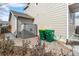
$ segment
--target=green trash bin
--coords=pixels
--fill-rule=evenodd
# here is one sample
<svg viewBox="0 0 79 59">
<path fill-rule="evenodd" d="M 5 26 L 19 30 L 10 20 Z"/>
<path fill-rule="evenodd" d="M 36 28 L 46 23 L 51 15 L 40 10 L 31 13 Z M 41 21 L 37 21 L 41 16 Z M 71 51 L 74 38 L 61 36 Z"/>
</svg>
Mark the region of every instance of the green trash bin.
<svg viewBox="0 0 79 59">
<path fill-rule="evenodd" d="M 56 31 L 52 30 L 45 30 L 45 33 L 46 41 L 51 42 L 55 40 L 55 39 L 54 36 L 55 38 L 54 32 Z"/>
<path fill-rule="evenodd" d="M 45 30 L 39 30 L 40 39 L 43 40 L 45 40 Z"/>
</svg>

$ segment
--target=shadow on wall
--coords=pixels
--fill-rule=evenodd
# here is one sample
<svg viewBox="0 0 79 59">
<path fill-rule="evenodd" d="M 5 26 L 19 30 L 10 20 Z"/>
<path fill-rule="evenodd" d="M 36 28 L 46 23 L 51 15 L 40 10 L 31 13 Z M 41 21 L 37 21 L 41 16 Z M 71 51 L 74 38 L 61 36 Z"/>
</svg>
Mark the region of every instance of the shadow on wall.
<svg viewBox="0 0 79 59">
<path fill-rule="evenodd" d="M 10 39 L 22 38 L 23 39 L 31 38 L 37 36 L 35 34 L 29 31 L 25 30 L 21 31 L 22 32 L 19 31 L 18 33 L 17 32 L 16 30 L 13 35 L 13 33 L 10 32 L 6 33 L 5 34 L 5 39 L 9 38 Z M 15 34 L 16 32 L 17 34 L 16 34 Z"/>
<path fill-rule="evenodd" d="M 22 39 L 34 37 L 37 36 L 35 34 L 27 30 L 23 29 L 23 31 L 18 31 L 17 35 L 16 36 L 16 38 L 22 38 Z M 16 31 L 14 32 L 16 33 Z"/>
</svg>

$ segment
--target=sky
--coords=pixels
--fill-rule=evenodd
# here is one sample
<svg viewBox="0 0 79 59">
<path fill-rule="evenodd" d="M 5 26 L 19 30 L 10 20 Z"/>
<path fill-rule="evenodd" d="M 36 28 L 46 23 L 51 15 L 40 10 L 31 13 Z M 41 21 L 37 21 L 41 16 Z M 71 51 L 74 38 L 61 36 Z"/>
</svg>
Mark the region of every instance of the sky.
<svg viewBox="0 0 79 59">
<path fill-rule="evenodd" d="M 14 3 L 16 4 L 9 3 L 11 4 L 4 3 L 0 3 L 0 19 L 4 21 L 8 21 L 9 15 L 10 10 L 13 10 L 18 12 L 22 12 L 23 13 L 24 12 L 24 8 L 25 4 L 23 3 Z"/>
</svg>

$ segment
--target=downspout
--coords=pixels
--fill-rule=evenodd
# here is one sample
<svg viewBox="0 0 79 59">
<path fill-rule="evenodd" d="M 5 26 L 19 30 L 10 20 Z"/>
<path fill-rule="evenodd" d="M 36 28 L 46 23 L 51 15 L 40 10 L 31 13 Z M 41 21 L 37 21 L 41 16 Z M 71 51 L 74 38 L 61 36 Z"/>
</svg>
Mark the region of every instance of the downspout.
<svg viewBox="0 0 79 59">
<path fill-rule="evenodd" d="M 30 3 L 27 3 L 27 6 L 23 9 L 25 10 L 29 7 Z"/>
<path fill-rule="evenodd" d="M 23 9 L 26 10 L 30 5 L 30 3 L 27 3 L 27 6 Z M 38 5 L 38 3 L 35 4 Z"/>
<path fill-rule="evenodd" d="M 17 18 L 17 30 L 16 39 L 18 35 L 18 16 Z"/>
</svg>

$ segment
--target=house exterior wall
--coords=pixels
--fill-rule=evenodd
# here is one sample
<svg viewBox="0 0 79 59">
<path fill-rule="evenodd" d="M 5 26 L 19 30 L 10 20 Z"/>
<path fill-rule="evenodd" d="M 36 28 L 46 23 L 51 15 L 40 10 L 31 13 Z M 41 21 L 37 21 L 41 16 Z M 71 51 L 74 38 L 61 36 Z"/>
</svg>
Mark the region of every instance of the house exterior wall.
<svg viewBox="0 0 79 59">
<path fill-rule="evenodd" d="M 75 19 L 75 14 L 69 11 L 69 21 L 68 19 L 69 25 L 69 39 L 75 32 L 75 24 L 74 17 Z"/>
<path fill-rule="evenodd" d="M 79 12 L 79 4 L 73 3 L 74 4 L 70 4 L 69 7 L 69 15 L 68 13 L 69 17 L 69 22 L 68 20 L 69 24 L 69 38 L 72 37 L 73 34 L 75 34 L 75 29 L 78 24 L 78 20 L 76 23 L 77 18 L 76 20 L 76 14 L 74 13 Z"/>
<path fill-rule="evenodd" d="M 27 25 L 27 23 L 24 28 L 25 29 L 30 32 L 34 34 L 35 35 L 37 35 L 37 25 L 35 24 L 31 24 Z"/>
<path fill-rule="evenodd" d="M 19 17 L 18 20 L 18 31 L 22 31 L 20 30 L 24 28 L 20 26 L 23 24 L 33 24 L 33 21 L 29 19 Z"/>
<path fill-rule="evenodd" d="M 63 39 L 64 37 L 66 40 L 67 34 L 67 5 L 64 3 L 38 3 L 38 5 L 34 4 L 36 3 L 31 3 L 29 7 L 25 10 L 25 13 L 30 15 L 34 17 L 35 19 L 34 23 L 38 25 L 38 29 L 54 29 L 55 30 L 55 34 L 57 37 L 58 39 L 61 35 Z"/>
<path fill-rule="evenodd" d="M 15 35 L 17 34 L 17 18 L 12 14 L 10 21 L 11 28 L 11 32 Z"/>
<path fill-rule="evenodd" d="M 37 28 L 34 26 L 33 21 L 33 20 L 21 17 L 18 17 L 17 20 L 17 31 L 18 29 L 17 33 L 17 37 L 25 38 L 29 38 L 34 37 L 37 35 L 37 31 L 36 33 Z"/>
</svg>

